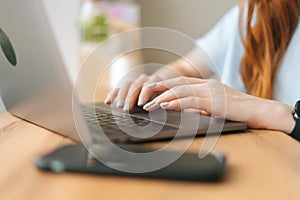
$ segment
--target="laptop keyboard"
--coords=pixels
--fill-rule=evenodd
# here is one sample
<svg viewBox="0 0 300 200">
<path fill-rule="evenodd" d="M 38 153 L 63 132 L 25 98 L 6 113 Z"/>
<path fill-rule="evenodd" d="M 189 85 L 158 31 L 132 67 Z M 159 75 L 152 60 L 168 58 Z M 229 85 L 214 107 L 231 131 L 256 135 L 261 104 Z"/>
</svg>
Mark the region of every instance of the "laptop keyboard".
<svg viewBox="0 0 300 200">
<path fill-rule="evenodd" d="M 126 132 L 136 133 L 137 131 L 145 133 L 150 131 L 151 132 L 157 133 L 156 137 L 164 132 L 172 132 L 176 133 L 177 128 L 157 122 L 146 119 L 140 118 L 124 113 L 113 114 L 109 111 L 97 106 L 95 107 L 95 111 L 89 106 L 85 106 L 83 110 L 85 118 L 91 131 L 93 135 L 95 140 L 101 139 L 100 126 L 104 133 L 111 141 L 116 142 L 135 142 L 150 141 L 155 138 L 139 138 L 131 136 L 125 133 Z"/>
</svg>

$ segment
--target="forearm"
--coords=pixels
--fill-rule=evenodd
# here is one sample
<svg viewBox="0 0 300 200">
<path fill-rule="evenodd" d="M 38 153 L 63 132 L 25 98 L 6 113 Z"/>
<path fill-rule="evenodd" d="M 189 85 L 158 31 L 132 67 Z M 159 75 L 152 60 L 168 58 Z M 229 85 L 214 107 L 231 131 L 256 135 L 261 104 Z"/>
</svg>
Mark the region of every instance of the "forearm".
<svg viewBox="0 0 300 200">
<path fill-rule="evenodd" d="M 158 76 L 163 80 L 174 78 L 180 76 L 192 77 L 197 78 L 208 78 L 213 75 L 213 72 L 206 65 L 201 57 L 201 56 L 197 50 L 198 49 L 195 49 L 190 52 L 183 58 L 177 60 L 156 71 L 154 74 Z"/>
</svg>

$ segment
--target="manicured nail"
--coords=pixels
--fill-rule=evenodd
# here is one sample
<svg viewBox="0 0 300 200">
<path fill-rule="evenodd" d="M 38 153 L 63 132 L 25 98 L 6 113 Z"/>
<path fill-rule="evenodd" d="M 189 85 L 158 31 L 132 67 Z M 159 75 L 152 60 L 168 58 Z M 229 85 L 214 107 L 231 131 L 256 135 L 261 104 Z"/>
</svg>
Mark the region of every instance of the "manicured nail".
<svg viewBox="0 0 300 200">
<path fill-rule="evenodd" d="M 130 107 L 130 103 L 126 103 L 123 110 L 123 111 L 127 112 L 125 111 L 129 111 Z"/>
<path fill-rule="evenodd" d="M 157 84 L 153 82 L 151 83 L 150 83 L 145 87 L 152 88 L 153 88 L 157 86 Z"/>
<path fill-rule="evenodd" d="M 124 105 L 124 104 L 123 100 L 118 100 L 117 102 L 117 106 L 118 108 L 122 108 Z"/>
<path fill-rule="evenodd" d="M 165 107 L 169 105 L 169 102 L 164 102 L 160 104 L 161 107 Z"/>
<path fill-rule="evenodd" d="M 144 99 L 143 98 L 139 98 L 138 102 L 138 106 L 142 106 L 144 103 Z"/>
<path fill-rule="evenodd" d="M 147 109 L 156 103 L 156 101 L 152 101 L 148 103 L 142 108 L 145 110 Z"/>
</svg>

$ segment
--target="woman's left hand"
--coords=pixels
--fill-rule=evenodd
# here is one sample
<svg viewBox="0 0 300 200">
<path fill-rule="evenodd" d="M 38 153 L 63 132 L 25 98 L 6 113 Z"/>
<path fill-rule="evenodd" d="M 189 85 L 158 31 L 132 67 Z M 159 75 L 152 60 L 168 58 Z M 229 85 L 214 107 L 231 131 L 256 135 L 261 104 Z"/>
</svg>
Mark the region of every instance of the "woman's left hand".
<svg viewBox="0 0 300 200">
<path fill-rule="evenodd" d="M 166 110 L 181 110 L 190 109 L 197 110 L 201 113 L 207 113 L 214 116 L 224 118 L 235 121 L 246 122 L 250 128 L 269 129 L 279 130 L 287 132 L 290 132 L 293 127 L 292 111 L 292 107 L 278 102 L 260 98 L 246 94 L 231 88 L 215 80 L 209 80 L 184 77 L 178 77 L 180 78 L 171 79 L 155 83 L 149 83 L 146 87 L 150 88 L 155 92 L 163 92 L 160 95 L 144 106 L 145 110 L 150 111 L 159 107 L 160 107 Z"/>
</svg>

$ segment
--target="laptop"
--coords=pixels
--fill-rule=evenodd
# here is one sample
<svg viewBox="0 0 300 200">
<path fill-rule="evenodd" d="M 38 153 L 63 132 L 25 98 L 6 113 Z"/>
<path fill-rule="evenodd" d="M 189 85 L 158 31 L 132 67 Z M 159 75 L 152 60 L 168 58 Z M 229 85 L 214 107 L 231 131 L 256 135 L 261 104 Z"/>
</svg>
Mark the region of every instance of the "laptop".
<svg viewBox="0 0 300 200">
<path fill-rule="evenodd" d="M 1 43 L 0 64 L 0 91 L 3 102 L 8 112 L 15 116 L 80 142 L 87 141 L 93 143 L 103 143 L 103 138 L 99 131 L 104 133 L 110 141 L 117 143 L 134 143 L 154 141 L 174 138 L 180 128 L 184 130 L 179 137 L 188 137 L 198 135 L 204 135 L 208 133 L 240 131 L 248 128 L 245 123 L 226 121 L 196 114 L 173 111 L 158 110 L 148 113 L 137 107 L 132 113 L 125 113 L 118 109 L 101 103 L 81 104 L 73 94 L 73 86 L 60 53 L 46 14 L 43 1 L 35 0 L 20 1 L 16 0 L 0 0 L 0 37 Z M 78 130 L 82 130 L 80 134 Z"/>
</svg>

